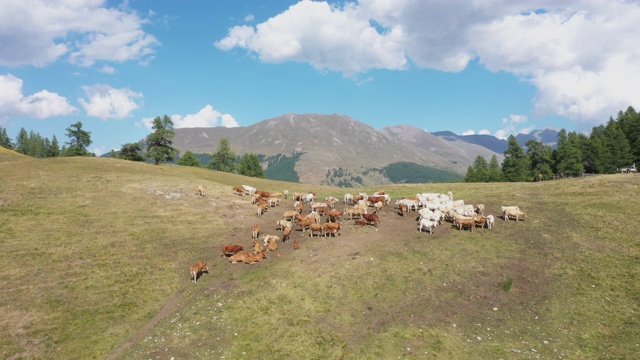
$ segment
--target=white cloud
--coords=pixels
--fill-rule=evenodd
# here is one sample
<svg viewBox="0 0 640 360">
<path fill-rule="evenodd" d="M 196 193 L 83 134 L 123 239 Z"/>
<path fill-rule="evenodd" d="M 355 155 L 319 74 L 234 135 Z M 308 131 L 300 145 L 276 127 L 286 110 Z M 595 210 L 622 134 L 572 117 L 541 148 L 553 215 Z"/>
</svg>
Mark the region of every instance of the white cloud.
<svg viewBox="0 0 640 360">
<path fill-rule="evenodd" d="M 505 126 L 501 129 L 497 130 L 494 136 L 500 139 L 507 139 L 511 135 L 524 134 L 528 134 L 533 130 L 535 126 L 523 127 L 519 128 L 518 125 L 526 123 L 528 120 L 527 116 L 523 115 L 510 114 L 508 118 L 502 118 L 502 124 Z M 483 130 L 489 134 L 488 130 Z"/>
<path fill-rule="evenodd" d="M 108 65 L 104 65 L 99 71 L 103 73 L 112 74 L 114 74 L 116 71 L 117 70 L 113 67 Z"/>
<path fill-rule="evenodd" d="M 8 75 L 0 75 L 0 118 L 17 117 L 25 117 L 42 119 L 57 116 L 68 115 L 77 111 L 77 108 L 70 105 L 67 99 L 56 93 L 49 92 L 48 90 L 42 90 L 34 94 L 24 97 L 22 90 L 23 81 L 9 73 Z"/>
<path fill-rule="evenodd" d="M 475 133 L 475 131 L 473 130 L 466 130 L 468 131 L 464 131 L 461 135 L 465 136 L 468 135 L 474 135 Z"/>
<path fill-rule="evenodd" d="M 223 114 L 217 111 L 210 105 L 207 105 L 196 113 L 183 116 L 178 114 L 171 115 L 171 118 L 174 124 L 174 128 L 214 127 L 218 126 L 229 127 L 237 127 L 239 126 L 235 119 L 229 114 Z M 143 118 L 141 122 L 143 126 L 150 130 L 152 130 L 154 118 Z"/>
<path fill-rule="evenodd" d="M 456 0 L 361 0 L 340 6 L 321 1 L 303 0 L 277 15 L 255 26 L 237 26 L 230 29 L 226 37 L 215 43 L 222 50 L 240 48 L 256 54 L 261 61 L 275 63 L 291 61 L 309 63 L 316 69 L 341 72 L 349 77 L 376 68 L 395 70 L 406 68 L 409 61 L 419 67 L 447 71 L 463 71 L 471 60 L 476 59 L 490 71 L 512 73 L 536 87 L 537 93 L 533 99 L 534 113 L 538 115 L 556 114 L 568 117 L 582 125 L 593 125 L 604 122 L 611 116 L 630 105 L 640 106 L 640 91 L 635 91 L 635 84 L 640 83 L 640 47 L 636 45 L 640 35 L 640 4 L 636 1 L 614 1 L 572 0 L 561 2 L 547 0 L 525 1 L 496 0 L 480 1 Z"/>
<path fill-rule="evenodd" d="M 408 63 L 402 45 L 404 34 L 401 27 L 387 28 L 381 35 L 370 23 L 369 18 L 362 12 L 362 8 L 352 3 L 345 3 L 342 8 L 332 6 L 325 2 L 303 0 L 291 6 L 284 12 L 271 18 L 255 27 L 247 26 L 237 26 L 230 29 L 227 37 L 215 43 L 219 49 L 228 50 L 238 47 L 257 54 L 262 61 L 272 63 L 279 63 L 287 61 L 307 62 L 319 70 L 340 71 L 350 76 L 375 68 L 394 69 L 404 69 Z"/>
<path fill-rule="evenodd" d="M 490 135 L 490 131 L 487 129 L 483 129 L 479 131 L 478 134 L 481 135 Z"/>
<path fill-rule="evenodd" d="M 125 6 L 114 8 L 107 7 L 105 0 L 58 0 L 54 1 L 44 0 L 3 0 L 0 15 L 0 53 L 0 66 L 13 66 L 28 65 L 43 66 L 66 56 L 70 62 L 85 66 L 89 66 L 100 60 L 111 61 L 146 60 L 154 54 L 153 48 L 159 44 L 155 37 L 143 31 L 142 26 L 148 22 Z"/>
<path fill-rule="evenodd" d="M 245 16 L 244 21 L 246 22 L 250 22 L 254 20 L 255 18 L 256 17 L 252 14 L 248 14 L 250 15 Z"/>
<path fill-rule="evenodd" d="M 78 100 L 85 110 L 87 115 L 97 117 L 101 119 L 121 119 L 132 116 L 132 112 L 140 107 L 139 101 L 143 96 L 141 93 L 137 93 L 127 88 L 117 89 L 107 85 L 83 86 L 87 100 L 80 98 Z"/>
</svg>

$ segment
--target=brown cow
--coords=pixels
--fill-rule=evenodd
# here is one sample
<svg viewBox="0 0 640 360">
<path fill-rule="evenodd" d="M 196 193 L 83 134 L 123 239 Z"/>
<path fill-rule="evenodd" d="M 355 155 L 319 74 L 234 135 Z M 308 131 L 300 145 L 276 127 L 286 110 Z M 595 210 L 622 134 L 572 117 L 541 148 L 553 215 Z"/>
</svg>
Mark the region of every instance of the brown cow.
<svg viewBox="0 0 640 360">
<path fill-rule="evenodd" d="M 224 257 L 228 254 L 232 254 L 233 255 L 244 250 L 243 246 L 230 244 L 224 244 L 222 247 L 222 255 L 220 256 Z"/>
<path fill-rule="evenodd" d="M 313 219 L 304 219 L 296 222 L 296 225 L 300 226 L 303 233 L 308 227 L 309 229 L 310 225 L 315 223 L 315 220 Z"/>
<path fill-rule="evenodd" d="M 241 186 L 235 186 L 234 188 L 233 186 L 233 191 L 238 195 L 245 196 L 245 189 Z"/>
<path fill-rule="evenodd" d="M 300 248 L 300 244 L 298 240 L 296 239 L 294 239 L 293 245 L 293 249 L 296 250 Z"/>
<path fill-rule="evenodd" d="M 196 190 L 196 194 L 202 197 L 206 197 L 205 190 L 204 186 L 200 185 L 201 186 L 198 186 Z"/>
<path fill-rule="evenodd" d="M 465 227 L 469 227 L 470 231 L 472 231 L 476 224 L 474 219 L 472 218 L 467 219 L 465 218 L 456 218 L 453 223 L 456 227 L 457 226 L 460 231 Z"/>
<path fill-rule="evenodd" d="M 201 261 L 199 261 L 193 264 L 192 263 L 190 270 L 190 274 L 192 282 L 197 283 L 197 280 L 200 275 L 204 272 L 208 272 L 208 263 Z"/>
<path fill-rule="evenodd" d="M 257 239 L 261 230 L 261 228 L 259 224 L 255 224 L 252 228 L 252 239 Z"/>
<path fill-rule="evenodd" d="M 408 214 L 408 206 L 405 204 L 400 204 L 398 205 L 401 216 L 405 217 L 404 216 L 407 212 Z"/>
<path fill-rule="evenodd" d="M 367 221 L 363 220 L 356 220 L 355 219 L 354 224 L 360 226 L 364 226 L 368 225 Z"/>
<path fill-rule="evenodd" d="M 244 253 L 239 253 L 235 254 L 228 258 L 228 259 L 230 263 L 234 263 L 245 262 L 245 261 L 248 257 L 252 256 L 252 253 L 250 252 L 246 252 Z"/>
<path fill-rule="evenodd" d="M 372 223 L 372 225 L 377 226 L 381 223 L 377 214 L 364 214 L 362 215 L 367 222 Z"/>
<path fill-rule="evenodd" d="M 267 248 L 268 251 L 273 251 L 277 250 L 278 246 L 277 241 L 276 242 L 273 238 L 269 238 Z"/>
<path fill-rule="evenodd" d="M 338 233 L 342 226 L 341 223 L 329 223 L 331 222 L 322 224 L 325 237 L 327 233 L 331 235 L 341 235 Z"/>
<path fill-rule="evenodd" d="M 310 236 L 313 237 L 314 233 L 318 233 L 319 236 L 323 229 L 323 228 L 321 224 L 317 223 L 314 223 L 309 226 L 310 232 Z"/>
<path fill-rule="evenodd" d="M 290 236 L 290 234 L 292 230 L 290 227 L 286 227 L 282 230 L 283 236 L 283 242 L 288 240 Z"/>
<path fill-rule="evenodd" d="M 265 252 L 261 252 L 254 255 L 252 255 L 246 258 L 244 262 L 247 264 L 255 264 L 261 262 L 262 260 L 267 258 L 267 254 Z"/>
<path fill-rule="evenodd" d="M 253 242 L 254 246 L 254 252 L 256 253 L 260 253 L 264 251 L 264 247 L 258 240 L 254 240 Z"/>
<path fill-rule="evenodd" d="M 338 218 L 340 218 L 343 214 L 344 213 L 343 210 L 331 210 L 327 212 L 327 214 L 329 222 L 336 222 Z"/>
</svg>

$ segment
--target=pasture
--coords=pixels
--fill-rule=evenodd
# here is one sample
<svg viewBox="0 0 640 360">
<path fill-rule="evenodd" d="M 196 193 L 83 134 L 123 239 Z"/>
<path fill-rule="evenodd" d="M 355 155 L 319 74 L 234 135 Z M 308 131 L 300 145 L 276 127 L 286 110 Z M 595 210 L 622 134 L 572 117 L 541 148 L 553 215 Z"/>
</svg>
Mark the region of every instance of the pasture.
<svg viewBox="0 0 640 360">
<path fill-rule="evenodd" d="M 341 189 L 263 180 L 187 167 L 141 164 L 114 159 L 78 158 L 31 159 L 0 148 L 0 358 L 84 359 L 93 358 L 129 359 L 212 358 L 239 359 L 392 359 L 492 359 L 507 358 L 579 359 L 634 358 L 640 349 L 640 237 L 632 215 L 640 199 L 640 177 L 630 173 L 536 183 L 396 185 L 373 189 Z M 249 198 L 235 195 L 231 187 L 246 183 L 264 191 L 317 192 L 319 200 L 330 194 L 340 199 L 347 192 L 386 190 L 393 200 L 380 214 L 380 226 L 357 227 L 347 219 L 338 237 L 310 237 L 294 228 L 290 242 L 280 243 L 277 252 L 257 265 L 231 264 L 221 257 L 221 244 L 230 243 L 251 247 L 251 226 L 260 223 L 263 234 L 281 235 L 275 226 L 283 211 L 292 209 L 290 198 L 258 218 Z M 530 216 L 524 222 L 505 221 L 497 217 L 493 230 L 458 231 L 446 222 L 431 233 L 419 232 L 414 213 L 401 218 L 392 207 L 395 199 L 423 192 L 454 192 L 454 198 L 485 205 L 485 213 L 497 216 L 501 205 L 519 205 Z M 201 260 L 210 265 L 195 285 L 190 279 L 190 264 Z M 206 198 L 195 194 L 198 184 L 206 187 Z M 300 240 L 300 250 L 292 250 L 293 239 Z"/>
</svg>

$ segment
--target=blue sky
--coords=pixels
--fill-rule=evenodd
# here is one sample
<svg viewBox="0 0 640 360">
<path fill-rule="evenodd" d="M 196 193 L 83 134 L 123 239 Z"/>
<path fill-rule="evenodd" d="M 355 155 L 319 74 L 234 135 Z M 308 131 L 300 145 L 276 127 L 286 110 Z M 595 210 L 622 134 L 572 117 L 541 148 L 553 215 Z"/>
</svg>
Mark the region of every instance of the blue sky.
<svg viewBox="0 0 640 360">
<path fill-rule="evenodd" d="M 587 131 L 630 105 L 639 108 L 640 59 L 640 4 L 635 1 L 565 1 L 560 8 L 555 1 L 382 0 L 340 1 L 252 1 L 232 0 L 200 1 L 3 0 L 0 10 L 0 124 L 14 140 L 21 127 L 66 143 L 66 128 L 80 120 L 93 141 L 89 149 L 99 155 L 150 134 L 150 123 L 155 116 L 171 115 L 176 127 L 245 126 L 291 112 L 347 115 L 378 129 L 391 125 L 410 124 L 431 132 L 449 130 L 459 134 L 485 133 L 501 137 L 547 127 Z"/>
</svg>

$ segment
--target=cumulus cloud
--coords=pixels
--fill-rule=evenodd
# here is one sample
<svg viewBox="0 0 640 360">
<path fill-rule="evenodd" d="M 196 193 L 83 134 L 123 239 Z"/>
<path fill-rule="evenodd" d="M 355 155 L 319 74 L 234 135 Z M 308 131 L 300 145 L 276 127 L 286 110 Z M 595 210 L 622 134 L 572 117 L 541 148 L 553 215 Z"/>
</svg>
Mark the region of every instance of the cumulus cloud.
<svg viewBox="0 0 640 360">
<path fill-rule="evenodd" d="M 519 127 L 519 125 L 527 123 L 528 119 L 527 116 L 521 115 L 510 114 L 509 118 L 502 118 L 503 128 L 496 131 L 494 136 L 500 139 L 507 139 L 511 135 L 516 135 L 521 133 L 526 134 L 530 133 L 534 128 L 534 126 L 523 127 Z"/>
<path fill-rule="evenodd" d="M 25 97 L 22 90 L 23 80 L 9 74 L 7 75 L 0 75 L 0 118 L 19 117 L 25 117 L 41 119 L 57 116 L 69 115 L 76 112 L 77 108 L 69 104 L 68 100 L 64 97 L 47 90 L 42 90 L 36 93 Z"/>
<path fill-rule="evenodd" d="M 490 131 L 487 129 L 483 129 L 479 131 L 478 134 L 481 135 L 490 135 Z"/>
<path fill-rule="evenodd" d="M 468 135 L 474 135 L 475 133 L 475 131 L 473 130 L 466 130 L 468 131 L 464 131 L 461 135 L 465 136 Z"/>
<path fill-rule="evenodd" d="M 121 119 L 132 116 L 132 112 L 140 107 L 139 103 L 143 97 L 142 93 L 137 93 L 127 88 L 117 89 L 107 85 L 83 86 L 83 89 L 87 98 L 88 99 L 80 98 L 78 100 L 85 110 L 88 115 L 97 117 L 101 119 Z"/>
<path fill-rule="evenodd" d="M 562 2 L 543 0 L 514 1 L 506 0 L 477 1 L 459 0 L 442 1 L 436 0 L 362 0 L 335 5 L 322 1 L 303 0 L 256 26 L 237 26 L 229 29 L 228 35 L 214 44 L 221 50 L 244 49 L 264 62 L 279 63 L 288 61 L 307 62 L 317 69 L 341 72 L 348 77 L 378 68 L 394 70 L 407 69 L 409 62 L 417 67 L 456 72 L 464 70 L 470 61 L 476 60 L 490 71 L 511 73 L 532 84 L 537 90 L 533 103 L 535 115 L 542 116 L 552 114 L 565 116 L 585 126 L 602 123 L 619 110 L 640 103 L 640 93 L 633 88 L 640 80 L 640 48 L 637 44 L 640 33 L 637 23 L 640 18 L 640 4 L 636 1 L 617 0 L 606 2 L 587 0 L 573 0 Z"/>
<path fill-rule="evenodd" d="M 235 119 L 229 114 L 223 114 L 217 111 L 210 105 L 207 105 L 195 114 L 191 114 L 183 116 L 178 114 L 170 115 L 175 128 L 212 127 L 220 126 L 227 127 L 237 127 L 239 126 Z M 141 122 L 143 126 L 150 130 L 152 130 L 154 118 L 143 118 Z"/>
<path fill-rule="evenodd" d="M 65 56 L 70 62 L 84 66 L 89 66 L 100 60 L 121 62 L 131 60 L 147 61 L 154 53 L 154 47 L 160 44 L 155 37 L 143 31 L 142 26 L 148 22 L 124 6 L 113 8 L 107 7 L 105 0 L 58 0 L 54 1 L 44 0 L 3 0 L 0 15 L 0 53 L 0 66 L 14 66 L 27 65 L 44 66 Z"/>
<path fill-rule="evenodd" d="M 219 49 L 228 50 L 238 47 L 257 54 L 261 61 L 272 63 L 279 63 L 287 61 L 307 62 L 319 70 L 340 71 L 350 76 L 373 68 L 402 69 L 406 67 L 407 61 L 401 44 L 404 34 L 401 27 L 387 28 L 381 34 L 371 25 L 369 17 L 362 13 L 362 8 L 353 3 L 345 3 L 343 7 L 332 6 L 325 2 L 303 0 L 281 13 L 254 27 L 245 25 L 233 27 L 225 38 L 215 43 Z"/>
</svg>

